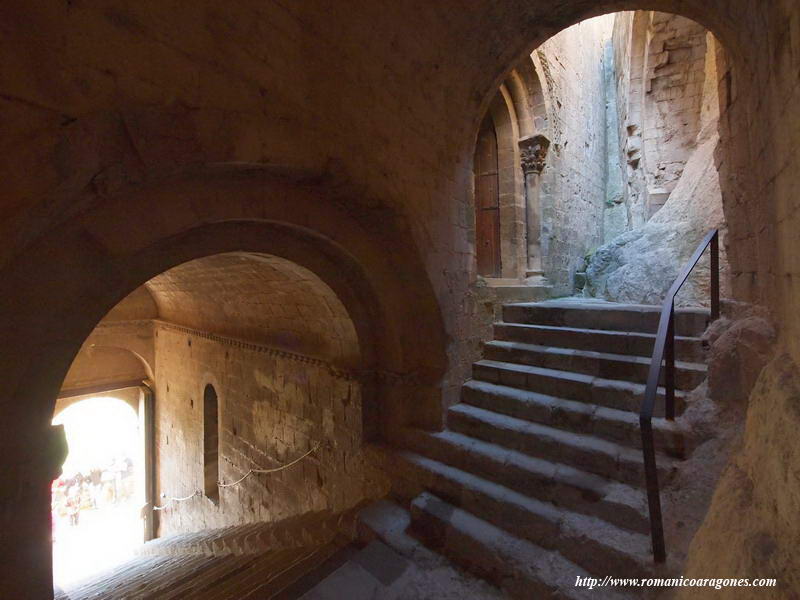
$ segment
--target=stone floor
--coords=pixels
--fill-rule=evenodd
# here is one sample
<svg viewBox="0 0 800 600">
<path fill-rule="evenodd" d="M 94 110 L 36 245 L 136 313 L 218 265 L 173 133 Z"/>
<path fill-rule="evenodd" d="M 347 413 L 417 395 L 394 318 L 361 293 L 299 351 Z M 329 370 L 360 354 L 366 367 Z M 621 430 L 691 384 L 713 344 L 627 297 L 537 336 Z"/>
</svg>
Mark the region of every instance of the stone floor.
<svg viewBox="0 0 800 600">
<path fill-rule="evenodd" d="M 446 559 L 427 548 L 407 533 L 410 517 L 408 511 L 388 501 L 382 501 L 359 513 L 360 540 L 352 541 L 350 537 L 339 534 L 320 546 L 295 546 L 267 525 L 259 524 L 205 531 L 154 540 L 141 548 L 137 557 L 65 590 L 56 590 L 56 600 L 166 600 L 190 598 L 194 600 L 291 600 L 299 598 L 310 600 L 378 598 L 392 600 L 430 599 L 496 599 L 504 596 L 489 584 L 461 571 Z"/>
</svg>

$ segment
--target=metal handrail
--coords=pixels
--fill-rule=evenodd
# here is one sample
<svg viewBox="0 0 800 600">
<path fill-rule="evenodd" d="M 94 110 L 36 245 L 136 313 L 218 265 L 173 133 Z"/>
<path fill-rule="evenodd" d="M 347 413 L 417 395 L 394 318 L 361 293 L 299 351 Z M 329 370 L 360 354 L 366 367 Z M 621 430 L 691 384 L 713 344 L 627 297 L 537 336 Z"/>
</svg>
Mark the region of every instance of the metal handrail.
<svg viewBox="0 0 800 600">
<path fill-rule="evenodd" d="M 718 230 L 714 229 L 705 236 L 668 291 L 663 303 L 644 396 L 640 413 L 641 434 L 654 560 L 658 563 L 664 563 L 666 556 L 658 479 L 652 425 L 652 418 L 663 361 L 665 365 L 665 417 L 669 420 L 675 420 L 675 350 L 674 301 L 676 295 L 689 276 L 703 254 L 706 248 L 710 246 L 711 310 L 711 321 L 716 320 L 720 313 L 719 286 L 719 239 Z"/>
</svg>

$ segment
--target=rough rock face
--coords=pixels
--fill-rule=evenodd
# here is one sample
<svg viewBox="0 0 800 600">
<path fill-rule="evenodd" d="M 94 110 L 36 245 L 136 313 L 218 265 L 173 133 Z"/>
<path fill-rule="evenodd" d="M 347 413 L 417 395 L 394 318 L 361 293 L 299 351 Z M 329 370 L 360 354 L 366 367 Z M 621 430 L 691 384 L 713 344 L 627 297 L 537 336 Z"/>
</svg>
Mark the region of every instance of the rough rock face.
<svg viewBox="0 0 800 600">
<path fill-rule="evenodd" d="M 690 578 L 777 578 L 777 587 L 759 589 L 755 594 L 753 589 L 732 587 L 725 590 L 724 598 L 796 598 L 795 592 L 800 588 L 800 574 L 796 552 L 800 539 L 798 520 L 800 513 L 800 445 L 795 441 L 800 427 L 800 369 L 788 354 L 779 354 L 763 369 L 750 396 L 743 444 L 722 475 L 706 519 L 692 542 L 685 577 Z M 718 598 L 720 593 L 710 588 L 679 588 L 676 598 Z"/>
<path fill-rule="evenodd" d="M 680 426 L 690 433 L 689 438 L 697 445 L 691 449 L 688 459 L 682 462 L 674 479 L 665 485 L 662 494 L 665 533 L 670 563 L 682 571 L 687 559 L 691 542 L 706 517 L 717 485 L 731 458 L 741 447 L 744 434 L 748 398 L 762 370 L 774 355 L 775 331 L 770 322 L 768 312 L 761 306 L 725 300 L 723 307 L 724 317 L 713 322 L 703 335 L 704 344 L 708 346 L 708 379 L 689 394 L 686 411 L 679 418 Z"/>
<path fill-rule="evenodd" d="M 687 163 L 682 177 L 666 204 L 642 228 L 624 233 L 597 250 L 590 259 L 586 274 L 587 280 L 584 295 L 625 303 L 660 304 L 670 286 L 701 240 L 710 229 L 722 227 L 724 223 L 718 174 L 714 161 L 714 152 L 720 137 L 712 132 L 700 145 Z M 708 304 L 709 261 L 704 257 L 678 295 L 678 305 Z"/>
<path fill-rule="evenodd" d="M 709 358 L 708 378 L 710 397 L 723 409 L 731 407 L 744 407 L 760 373 L 771 357 L 775 338 L 775 331 L 767 320 L 760 316 L 748 316 L 732 323 L 723 319 L 714 324 L 716 329 L 725 328 L 719 333 L 709 331 L 706 335 L 714 337 Z"/>
</svg>

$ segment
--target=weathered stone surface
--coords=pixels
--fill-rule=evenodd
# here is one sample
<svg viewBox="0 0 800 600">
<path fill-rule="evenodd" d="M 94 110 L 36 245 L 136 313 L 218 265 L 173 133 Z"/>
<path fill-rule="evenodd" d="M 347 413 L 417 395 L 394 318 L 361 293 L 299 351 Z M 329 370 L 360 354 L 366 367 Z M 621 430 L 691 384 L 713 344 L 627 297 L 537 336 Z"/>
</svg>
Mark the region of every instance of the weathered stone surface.
<svg viewBox="0 0 800 600">
<path fill-rule="evenodd" d="M 740 409 L 746 406 L 747 400 L 759 375 L 772 356 L 776 334 L 771 324 L 762 316 L 751 316 L 731 322 L 718 322 L 717 328 L 724 328 L 718 335 L 715 331 L 709 357 L 708 378 L 709 392 L 712 399 L 719 404 L 721 409 Z"/>
<path fill-rule="evenodd" d="M 160 374 L 155 391 L 160 404 L 157 411 L 156 444 L 161 457 L 157 482 L 158 492 L 178 497 L 203 488 L 203 422 L 203 387 L 212 382 L 221 402 L 219 435 L 220 441 L 220 479 L 227 484 L 238 480 L 251 469 L 270 469 L 289 463 L 321 444 L 313 454 L 287 469 L 269 474 L 254 474 L 237 486 L 220 489 L 218 506 L 203 497 L 172 505 L 160 513 L 160 535 L 262 521 L 268 522 L 316 511 L 344 511 L 368 497 L 380 497 L 389 487 L 369 460 L 362 445 L 361 385 L 324 362 L 188 328 L 159 323 L 156 340 L 156 371 Z"/>
<path fill-rule="evenodd" d="M 679 183 L 662 209 L 649 221 L 640 228 L 625 233 L 598 249 L 592 256 L 586 271 L 587 279 L 584 294 L 618 302 L 649 304 L 660 304 L 674 280 L 701 240 L 710 229 L 723 226 L 724 220 L 720 198 L 719 178 L 713 157 L 719 138 L 714 134 L 697 149 L 688 162 Z M 678 305 L 708 305 L 709 260 L 703 258 L 676 298 Z"/>
<path fill-rule="evenodd" d="M 771 360 L 761 373 L 750 397 L 743 443 L 723 473 L 704 523 L 692 541 L 685 577 L 748 578 L 777 578 L 777 587 L 756 590 L 745 588 L 727 588 L 724 597 L 738 599 L 763 598 L 786 599 L 795 598 L 800 586 L 798 570 L 797 547 L 799 542 L 797 522 L 800 511 L 800 447 L 796 442 L 800 421 L 800 368 L 788 354 L 780 354 Z M 720 597 L 713 589 L 680 588 L 677 598 L 685 599 Z"/>
<path fill-rule="evenodd" d="M 624 71 L 618 80 L 619 90 L 629 101 L 620 103 L 620 121 L 626 124 L 621 150 L 629 162 L 625 203 L 629 216 L 628 231 L 607 242 L 590 257 L 584 295 L 603 297 L 615 301 L 660 304 L 667 290 L 704 235 L 713 228 L 721 228 L 724 237 L 725 225 L 716 154 L 718 144 L 719 95 L 716 84 L 718 68 L 717 42 L 694 23 L 682 18 L 658 13 L 639 13 L 618 18 L 614 40 L 624 46 L 617 48 L 616 67 L 628 66 L 631 72 Z M 678 305 L 708 304 L 708 260 L 705 256 L 678 296 Z M 635 55 L 636 50 L 623 44 L 627 36 L 632 36 L 634 49 L 649 30 L 644 59 Z M 723 292 L 729 291 L 728 272 L 723 238 L 720 242 Z M 654 53 L 664 58 L 663 65 L 648 65 L 647 55 Z M 644 74 L 635 70 L 642 68 L 642 59 L 647 69 Z"/>
</svg>

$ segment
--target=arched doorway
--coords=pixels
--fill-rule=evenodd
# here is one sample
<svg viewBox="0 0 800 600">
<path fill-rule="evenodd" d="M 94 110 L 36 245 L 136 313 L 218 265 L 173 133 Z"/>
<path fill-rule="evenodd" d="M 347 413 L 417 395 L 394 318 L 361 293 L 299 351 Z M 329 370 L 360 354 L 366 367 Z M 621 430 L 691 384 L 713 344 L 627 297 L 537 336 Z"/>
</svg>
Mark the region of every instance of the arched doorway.
<svg viewBox="0 0 800 600">
<path fill-rule="evenodd" d="M 362 460 L 364 393 L 374 381 L 364 374 L 360 333 L 341 298 L 317 274 L 293 261 L 261 252 L 236 251 L 213 254 L 182 262 L 146 281 L 108 312 L 86 339 L 63 384 L 57 409 L 63 415 L 84 403 L 78 394 L 125 385 L 125 381 L 146 381 L 155 398 L 149 447 L 153 453 L 155 494 L 137 504 L 136 520 L 141 541 L 143 517 L 155 536 L 174 535 L 253 522 L 268 522 L 310 513 L 343 511 L 361 501 L 366 475 L 348 465 Z M 60 517 L 77 521 L 69 528 L 57 522 L 54 561 L 55 584 L 68 587 L 88 571 L 94 550 L 102 546 L 99 535 L 86 534 L 82 547 L 72 540 L 78 519 L 88 528 L 96 524 L 91 483 L 67 461 L 63 480 L 57 481 L 55 506 Z M 263 473 L 299 458 L 308 460 L 286 474 L 265 477 Z M 108 565 L 124 555 L 110 551 L 94 564 Z M 86 467 L 101 480 L 102 468 Z M 118 533 L 115 542 L 127 537 Z"/>
<path fill-rule="evenodd" d="M 145 497 L 143 478 L 145 456 L 138 414 L 127 400 L 131 394 L 122 392 L 115 397 L 109 396 L 84 397 L 57 409 L 52 424 L 64 426 L 69 450 L 61 475 L 52 484 L 53 546 L 53 573 L 55 586 L 64 588 L 132 557 L 135 548 L 143 542 L 145 533 L 141 512 Z"/>
<path fill-rule="evenodd" d="M 24 260 L 37 262 L 38 282 L 31 288 L 25 267 L 14 276 L 10 268 L 2 284 L 14 287 L 14 293 L 0 295 L 7 309 L 3 313 L 19 315 L 9 326 L 16 332 L 29 331 L 18 347 L 18 358 L 28 351 L 40 356 L 30 362 L 20 358 L 16 365 L 30 364 L 31 372 L 17 392 L 27 401 L 5 403 L 5 411 L 19 412 L 25 434 L 44 440 L 26 460 L 36 461 L 39 485 L 27 491 L 32 496 L 22 513 L 8 523 L 9 540 L 30 526 L 40 533 L 24 536 L 29 553 L 40 558 L 25 565 L 45 572 L 37 581 L 50 578 L 50 481 L 58 474 L 58 433 L 45 427 L 52 415 L 53 402 L 72 359 L 105 313 L 147 281 L 173 267 L 200 257 L 229 252 L 263 253 L 284 258 L 317 273 L 344 303 L 358 333 L 361 352 L 360 377 L 364 385 L 363 440 L 380 436 L 410 420 L 430 424 L 442 421 L 440 381 L 445 362 L 440 313 L 426 281 L 414 286 L 401 286 L 420 259 L 408 254 L 401 243 L 388 245 L 385 233 L 380 244 L 334 202 L 324 201 L 326 190 L 318 184 L 299 186 L 296 181 L 261 171 L 233 175 L 217 170 L 201 183 L 194 177 L 135 192 L 138 215 L 152 217 L 152 225 L 140 228 L 148 239 L 140 238 L 121 254 L 109 247 L 89 256 L 82 277 L 73 267 L 57 266 L 51 243 L 68 251 L 60 256 L 69 262 L 90 248 L 66 239 L 83 239 L 88 226 L 97 235 L 107 227 L 108 241 L 122 243 L 118 226 L 127 217 L 132 199 L 127 195 L 98 206 L 99 213 L 79 217 L 56 237 L 43 239 L 39 263 L 32 248 Z M 31 298 L 43 293 L 52 321 L 48 326 L 39 316 L 29 323 L 22 307 L 41 304 Z M 190 221 L 164 221 L 158 217 L 169 203 L 177 213 L 195 215 Z M 418 352 L 418 324 L 431 323 L 426 352 Z M 215 216 L 196 210 L 199 206 L 213 208 Z M 52 331 L 59 331 L 61 343 L 52 344 Z M 39 331 L 46 341 L 35 343 L 33 330 Z M 118 263 L 109 272 L 108 261 Z"/>
</svg>

